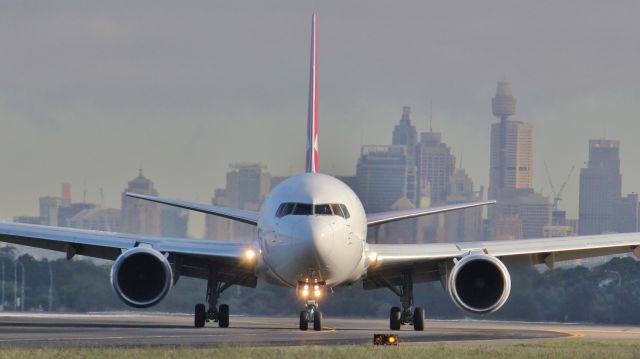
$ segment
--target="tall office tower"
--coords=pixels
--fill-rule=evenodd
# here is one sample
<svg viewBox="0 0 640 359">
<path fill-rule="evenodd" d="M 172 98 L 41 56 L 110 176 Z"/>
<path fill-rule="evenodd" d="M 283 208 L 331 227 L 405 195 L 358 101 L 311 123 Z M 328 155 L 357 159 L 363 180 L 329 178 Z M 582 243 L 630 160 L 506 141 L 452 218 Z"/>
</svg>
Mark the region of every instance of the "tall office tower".
<svg viewBox="0 0 640 359">
<path fill-rule="evenodd" d="M 392 205 L 399 199 L 407 196 L 407 173 L 412 170 L 408 162 L 407 151 L 407 147 L 403 145 L 399 146 L 388 146 L 381 145 L 377 146 L 362 146 L 361 155 L 358 160 L 356 172 L 356 183 L 357 193 L 364 206 L 366 211 L 370 213 L 386 211 L 390 210 Z"/>
<path fill-rule="evenodd" d="M 489 199 L 496 199 L 499 203 L 488 208 L 492 239 L 530 238 L 542 237 L 544 233 L 544 227 L 551 224 L 551 206 L 547 198 L 537 193 L 532 189 L 533 155 L 533 145 L 532 126 L 514 118 L 516 101 L 512 94 L 511 86 L 509 82 L 500 81 L 497 85 L 496 95 L 492 100 L 492 112 L 500 121 L 491 125 L 490 168 Z"/>
<path fill-rule="evenodd" d="M 225 188 L 215 190 L 212 200 L 212 204 L 242 209 L 253 210 L 257 210 L 266 196 L 270 191 L 272 186 L 270 173 L 266 171 L 264 165 L 257 163 L 250 163 L 248 164 L 231 164 L 228 173 L 227 171 Z M 253 226 L 214 216 L 206 216 L 206 238 L 212 239 L 251 240 L 255 239 L 257 235 L 256 228 Z"/>
<path fill-rule="evenodd" d="M 455 156 L 451 154 L 451 150 L 446 144 L 441 142 L 441 133 L 431 132 L 424 132 L 420 134 L 420 141 L 416 148 L 417 155 L 418 187 L 421 193 L 420 197 L 423 197 L 424 193 L 428 192 L 430 196 L 429 205 L 436 205 L 445 203 L 450 192 L 450 181 L 455 169 Z"/>
<path fill-rule="evenodd" d="M 589 141 L 589 159 L 587 168 L 582 168 L 580 172 L 579 211 L 579 235 L 599 234 L 613 231 L 613 216 L 614 204 L 621 199 L 621 181 L 619 153 L 620 141 L 614 140 L 599 139 Z"/>
<path fill-rule="evenodd" d="M 511 86 L 509 82 L 499 81 L 497 87 L 496 95 L 492 100 L 493 115 L 499 118 L 499 122 L 491 125 L 490 169 L 489 199 L 496 199 L 500 190 L 507 189 L 507 190 L 532 188 L 532 168 L 533 162 L 532 139 L 532 125 L 511 118 L 515 113 L 516 100 L 512 95 Z"/>
<path fill-rule="evenodd" d="M 152 181 L 143 176 L 143 171 L 139 168 L 139 176 L 129 182 L 127 188 L 122 194 L 121 224 L 123 232 L 138 234 L 161 235 L 161 212 L 160 205 L 157 203 L 129 197 L 124 194 L 127 192 L 157 196 L 158 193 L 154 186 Z"/>
<path fill-rule="evenodd" d="M 482 225 L 482 207 L 477 207 L 448 213 L 444 214 L 444 241 L 450 243 L 464 241 L 481 241 L 483 236 Z M 449 194 L 446 202 L 450 204 L 481 201 L 483 197 L 483 188 L 478 191 L 474 191 L 473 181 L 463 169 L 457 169 L 451 177 Z"/>
<path fill-rule="evenodd" d="M 410 117 L 411 113 L 411 108 L 408 106 L 404 106 L 399 124 L 395 126 L 392 135 L 392 145 L 402 145 L 407 147 L 407 158 L 409 166 L 407 174 L 407 191 L 406 196 L 414 205 L 418 205 L 417 179 L 417 175 L 414 169 L 416 164 L 415 157 L 415 150 L 417 142 L 417 133 L 416 128 L 413 124 L 412 126 Z"/>
</svg>

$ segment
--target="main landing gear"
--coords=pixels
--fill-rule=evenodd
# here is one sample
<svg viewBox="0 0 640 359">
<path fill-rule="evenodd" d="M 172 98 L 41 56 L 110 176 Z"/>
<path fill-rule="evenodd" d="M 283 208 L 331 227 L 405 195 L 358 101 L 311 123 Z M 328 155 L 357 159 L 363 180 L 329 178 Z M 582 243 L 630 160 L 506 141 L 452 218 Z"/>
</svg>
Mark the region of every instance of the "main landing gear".
<svg viewBox="0 0 640 359">
<path fill-rule="evenodd" d="M 400 330 L 401 325 L 413 325 L 415 331 L 424 331 L 424 326 L 425 310 L 421 307 L 416 307 L 412 311 L 413 305 L 413 282 L 411 272 L 404 272 L 400 287 L 387 285 L 388 288 L 400 297 L 402 308 L 396 307 L 392 307 L 390 311 L 390 330 Z"/>
<path fill-rule="evenodd" d="M 227 328 L 229 325 L 229 305 L 223 304 L 217 305 L 218 300 L 221 293 L 230 287 L 234 283 L 225 283 L 218 281 L 212 274 L 208 281 L 206 298 L 209 306 L 209 310 L 205 310 L 205 305 L 200 303 L 195 305 L 194 326 L 198 328 L 204 327 L 206 322 L 211 321 L 218 322 L 220 328 Z"/>
</svg>

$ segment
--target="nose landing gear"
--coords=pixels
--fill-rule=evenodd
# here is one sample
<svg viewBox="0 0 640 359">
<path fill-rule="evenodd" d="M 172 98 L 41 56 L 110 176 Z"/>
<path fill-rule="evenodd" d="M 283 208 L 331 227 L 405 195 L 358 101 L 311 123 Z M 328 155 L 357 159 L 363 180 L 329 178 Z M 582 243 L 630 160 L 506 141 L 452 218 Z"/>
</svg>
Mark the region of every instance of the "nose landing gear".
<svg viewBox="0 0 640 359">
<path fill-rule="evenodd" d="M 316 331 L 322 331 L 322 312 L 318 310 L 317 306 L 317 302 L 314 300 L 309 300 L 306 304 L 306 309 L 300 312 L 300 330 L 307 331 L 310 323 L 313 323 L 313 329 Z"/>
<path fill-rule="evenodd" d="M 309 327 L 309 323 L 313 323 L 313 329 L 316 331 L 322 331 L 322 312 L 318 310 L 318 304 L 317 300 L 323 292 L 326 283 L 315 280 L 314 282 L 306 281 L 299 281 L 297 291 L 301 297 L 305 298 L 306 302 L 305 309 L 300 312 L 300 319 L 299 326 L 300 330 L 306 331 Z"/>
</svg>

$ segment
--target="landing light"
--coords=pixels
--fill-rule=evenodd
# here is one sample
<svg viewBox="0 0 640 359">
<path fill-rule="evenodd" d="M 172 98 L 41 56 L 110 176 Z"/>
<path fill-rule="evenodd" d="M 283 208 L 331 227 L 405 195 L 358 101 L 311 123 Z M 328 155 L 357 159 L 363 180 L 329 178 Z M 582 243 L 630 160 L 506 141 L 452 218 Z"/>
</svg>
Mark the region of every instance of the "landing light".
<svg viewBox="0 0 640 359">
<path fill-rule="evenodd" d="M 306 297 L 308 296 L 309 292 L 307 289 L 304 289 L 302 292 L 303 296 Z"/>
<path fill-rule="evenodd" d="M 316 297 L 320 297 L 321 293 L 322 292 L 318 289 L 317 288 L 314 292 L 314 293 Z"/>
<path fill-rule="evenodd" d="M 372 264 L 373 264 L 377 261 L 378 257 L 377 253 L 375 252 L 370 252 L 368 255 L 369 262 Z"/>
<path fill-rule="evenodd" d="M 254 250 L 252 249 L 247 249 L 244 254 L 246 259 L 250 261 L 251 261 L 255 258 L 256 254 Z"/>
</svg>

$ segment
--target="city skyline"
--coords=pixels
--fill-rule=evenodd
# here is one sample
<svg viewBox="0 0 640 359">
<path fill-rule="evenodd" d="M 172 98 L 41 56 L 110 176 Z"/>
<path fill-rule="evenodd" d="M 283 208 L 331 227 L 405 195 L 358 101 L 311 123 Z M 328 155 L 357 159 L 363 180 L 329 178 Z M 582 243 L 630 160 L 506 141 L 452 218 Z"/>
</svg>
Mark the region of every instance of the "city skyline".
<svg viewBox="0 0 640 359">
<path fill-rule="evenodd" d="M 185 15 L 168 4 L 152 14 L 136 4 L 121 10 L 89 6 L 78 8 L 71 1 L 29 9 L 16 2 L 3 4 L 0 36 L 7 55 L 0 60 L 0 117 L 5 125 L 0 138 L 0 163 L 4 175 L 0 219 L 9 220 L 16 215 L 37 212 L 37 197 L 58 192 L 60 182 L 71 182 L 78 200 L 86 184 L 88 201 L 96 202 L 103 187 L 107 207 L 117 207 L 123 185 L 141 164 L 164 195 L 208 203 L 215 188 L 223 188 L 228 162 L 265 162 L 271 173 L 284 175 L 301 171 L 304 163 L 304 133 L 306 109 L 307 18 L 313 7 L 294 3 L 279 9 L 258 2 L 252 11 L 233 5 L 196 8 Z M 427 129 L 433 102 L 433 130 L 444 134 L 453 154 L 464 159 L 463 165 L 476 186 L 488 188 L 489 126 L 494 120 L 489 106 L 496 80 L 506 78 L 513 83 L 520 118 L 534 126 L 534 186 L 549 196 L 542 164 L 546 160 L 557 182 L 571 166 L 584 167 L 588 139 L 603 137 L 620 140 L 624 194 L 635 191 L 634 184 L 640 182 L 640 164 L 631 157 L 640 151 L 636 138 L 640 74 L 635 68 L 640 56 L 638 48 L 628 46 L 640 30 L 631 10 L 637 3 L 616 6 L 586 1 L 580 6 L 590 9 L 576 19 L 574 6 L 557 5 L 552 13 L 535 3 L 518 6 L 501 2 L 462 5 L 409 2 L 400 7 L 371 2 L 366 9 L 338 1 L 316 6 L 321 16 L 320 101 L 320 171 L 341 175 L 352 173 L 362 144 L 385 144 L 402 105 L 412 105 L 414 123 L 420 132 Z M 578 215 L 578 175 L 573 175 L 560 205 L 572 218 Z M 462 25 L 452 29 L 447 19 L 454 13 Z M 167 31 L 167 19 L 178 25 Z M 597 16 L 607 10 L 607 20 Z"/>
</svg>

